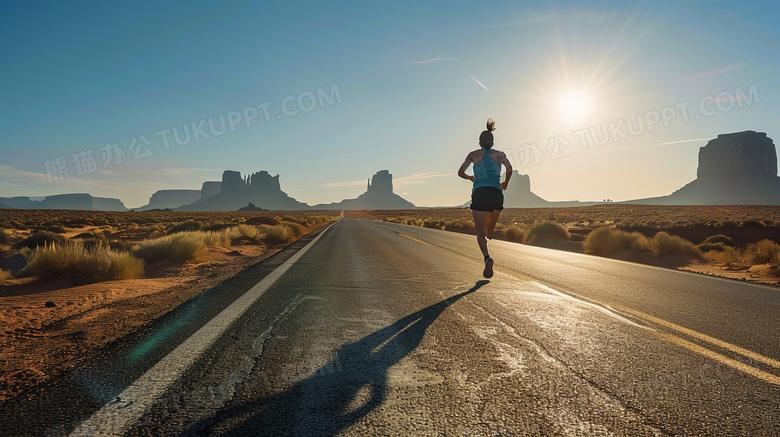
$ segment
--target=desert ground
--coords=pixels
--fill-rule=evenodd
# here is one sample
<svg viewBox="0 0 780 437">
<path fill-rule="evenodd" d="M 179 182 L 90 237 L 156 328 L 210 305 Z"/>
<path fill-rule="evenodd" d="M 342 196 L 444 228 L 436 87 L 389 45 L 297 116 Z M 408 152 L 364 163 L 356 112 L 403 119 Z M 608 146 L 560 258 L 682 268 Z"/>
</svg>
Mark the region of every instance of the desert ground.
<svg viewBox="0 0 780 437">
<path fill-rule="evenodd" d="M 338 218 L 340 212 L 301 213 L 297 212 L 180 213 L 167 211 L 122 213 L 42 210 L 0 210 L 0 350 L 0 402 L 19 394 L 27 388 L 46 381 L 105 345 L 133 331 L 173 309 L 190 298 L 248 267 L 274 254 L 293 241 Z M 63 274 L 56 265 L 45 264 L 33 272 L 28 268 L 38 251 L 70 245 L 99 253 L 147 256 L 141 271 L 135 271 L 125 279 L 110 279 L 75 273 L 83 266 L 72 266 Z M 147 242 L 163 241 L 174 236 L 198 237 L 206 235 L 218 243 L 186 248 L 175 253 L 166 253 L 182 249 L 176 246 L 165 248 L 151 258 L 138 249 Z M 96 270 L 96 266 L 86 265 L 85 270 Z"/>
</svg>

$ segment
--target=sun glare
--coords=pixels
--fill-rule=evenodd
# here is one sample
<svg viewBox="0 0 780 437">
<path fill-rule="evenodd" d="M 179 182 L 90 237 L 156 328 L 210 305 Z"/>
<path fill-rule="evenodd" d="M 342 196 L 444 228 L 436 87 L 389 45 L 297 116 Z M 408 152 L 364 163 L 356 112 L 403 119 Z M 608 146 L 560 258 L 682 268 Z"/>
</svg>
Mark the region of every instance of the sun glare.
<svg viewBox="0 0 780 437">
<path fill-rule="evenodd" d="M 577 92 L 566 94 L 559 102 L 558 110 L 561 116 L 566 120 L 570 122 L 574 122 L 581 121 L 587 117 L 591 110 L 589 99 L 581 93 Z"/>
</svg>

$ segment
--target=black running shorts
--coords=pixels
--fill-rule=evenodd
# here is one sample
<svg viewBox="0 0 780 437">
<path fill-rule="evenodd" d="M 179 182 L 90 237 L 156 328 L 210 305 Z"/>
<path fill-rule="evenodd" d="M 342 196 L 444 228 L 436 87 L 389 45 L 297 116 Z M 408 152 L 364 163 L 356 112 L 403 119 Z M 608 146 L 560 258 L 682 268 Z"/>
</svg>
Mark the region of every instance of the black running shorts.
<svg viewBox="0 0 780 437">
<path fill-rule="evenodd" d="M 478 211 L 486 211 L 491 212 L 495 210 L 503 210 L 503 204 L 504 198 L 502 190 L 492 187 L 479 187 L 472 191 L 472 200 L 470 209 Z"/>
</svg>

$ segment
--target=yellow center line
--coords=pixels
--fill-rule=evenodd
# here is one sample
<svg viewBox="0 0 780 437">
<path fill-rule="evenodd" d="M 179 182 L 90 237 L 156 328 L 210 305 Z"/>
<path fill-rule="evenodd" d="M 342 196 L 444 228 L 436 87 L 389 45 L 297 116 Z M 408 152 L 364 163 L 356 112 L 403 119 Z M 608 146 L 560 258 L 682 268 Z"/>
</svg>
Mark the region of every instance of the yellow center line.
<svg viewBox="0 0 780 437">
<path fill-rule="evenodd" d="M 647 314 L 625 307 L 617 305 L 611 305 L 615 310 L 632 315 L 640 319 L 657 324 L 698 339 L 753 360 L 780 369 L 780 362 L 770 358 L 699 332 Z M 780 385 L 780 377 L 723 355 L 692 342 L 671 334 L 659 331 L 653 331 L 656 335 L 672 343 L 743 372 L 766 382 L 776 385 Z"/>
<path fill-rule="evenodd" d="M 776 385 L 780 385 L 780 377 L 757 369 L 741 362 L 717 353 L 697 344 L 691 342 L 671 334 L 655 330 L 655 334 L 668 341 L 726 365 L 769 383 Z"/>
<path fill-rule="evenodd" d="M 432 246 L 431 244 L 417 239 L 399 232 L 398 235 L 414 241 L 425 245 Z"/>
</svg>

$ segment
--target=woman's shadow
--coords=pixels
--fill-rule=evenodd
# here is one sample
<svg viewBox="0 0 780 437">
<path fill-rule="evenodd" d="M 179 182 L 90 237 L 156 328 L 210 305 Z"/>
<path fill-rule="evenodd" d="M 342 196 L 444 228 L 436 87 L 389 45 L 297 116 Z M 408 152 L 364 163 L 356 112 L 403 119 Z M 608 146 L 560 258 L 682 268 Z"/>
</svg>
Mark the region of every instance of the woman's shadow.
<svg viewBox="0 0 780 437">
<path fill-rule="evenodd" d="M 420 310 L 401 319 L 389 326 L 373 333 L 356 342 L 345 344 L 337 353 L 332 361 L 316 370 L 313 374 L 281 393 L 253 400 L 221 411 L 213 418 L 190 429 L 198 434 L 211 434 L 209 424 L 229 424 L 227 434 L 234 435 L 332 435 L 345 429 L 382 404 L 385 398 L 389 368 L 397 363 L 418 347 L 427 329 L 446 308 L 465 296 L 476 291 L 490 281 L 481 280 L 468 290 Z"/>
</svg>

